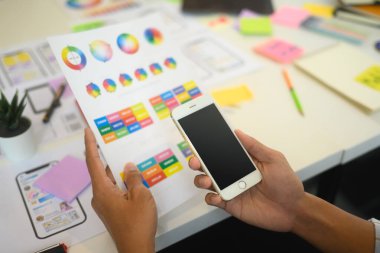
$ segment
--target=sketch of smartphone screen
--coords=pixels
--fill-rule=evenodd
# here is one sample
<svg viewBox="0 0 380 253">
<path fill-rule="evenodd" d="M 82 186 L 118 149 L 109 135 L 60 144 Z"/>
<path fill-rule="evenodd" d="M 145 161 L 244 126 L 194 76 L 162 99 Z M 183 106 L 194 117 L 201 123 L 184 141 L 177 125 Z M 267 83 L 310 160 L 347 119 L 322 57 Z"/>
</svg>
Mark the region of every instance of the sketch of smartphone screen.
<svg viewBox="0 0 380 253">
<path fill-rule="evenodd" d="M 87 217 L 78 198 L 70 203 L 68 203 L 58 198 L 53 195 L 43 191 L 33 185 L 35 181 L 58 162 L 54 161 L 21 173 L 16 176 L 16 181 L 35 234 L 36 238 L 43 239 L 64 231 L 83 223 L 84 223 Z"/>
</svg>

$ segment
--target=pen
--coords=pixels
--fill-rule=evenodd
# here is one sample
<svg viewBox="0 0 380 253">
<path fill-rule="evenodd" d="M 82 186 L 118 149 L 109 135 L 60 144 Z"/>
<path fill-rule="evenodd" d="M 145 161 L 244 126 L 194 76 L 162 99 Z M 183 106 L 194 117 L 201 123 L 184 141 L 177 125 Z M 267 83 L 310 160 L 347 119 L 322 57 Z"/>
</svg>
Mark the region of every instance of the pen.
<svg viewBox="0 0 380 253">
<path fill-rule="evenodd" d="M 58 106 L 59 102 L 60 99 L 65 89 L 66 85 L 66 83 L 64 83 L 59 86 L 59 87 L 50 106 L 46 112 L 46 113 L 43 118 L 43 122 L 46 123 L 49 121 L 52 114 L 57 106 Z"/>
<path fill-rule="evenodd" d="M 291 82 L 288 74 L 286 70 L 284 68 L 282 72 L 288 88 L 291 94 L 293 100 L 295 104 L 297 109 L 302 116 L 304 116 L 304 112 L 303 111 L 302 106 L 299 100 L 296 92 Z"/>
</svg>

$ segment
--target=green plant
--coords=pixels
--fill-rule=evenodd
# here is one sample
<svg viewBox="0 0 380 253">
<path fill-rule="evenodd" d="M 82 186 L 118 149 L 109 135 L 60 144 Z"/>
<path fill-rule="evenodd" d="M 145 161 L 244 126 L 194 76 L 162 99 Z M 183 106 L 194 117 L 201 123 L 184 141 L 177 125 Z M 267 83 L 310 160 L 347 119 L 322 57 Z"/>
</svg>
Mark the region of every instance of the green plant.
<svg viewBox="0 0 380 253">
<path fill-rule="evenodd" d="M 26 92 L 19 103 L 19 96 L 17 90 L 12 99 L 11 103 L 9 103 L 5 95 L 1 91 L 0 104 L 0 122 L 1 132 L 20 132 L 20 129 L 28 128 L 30 124 L 30 121 L 23 118 L 23 113 L 26 106 L 25 102 L 26 96 Z"/>
</svg>

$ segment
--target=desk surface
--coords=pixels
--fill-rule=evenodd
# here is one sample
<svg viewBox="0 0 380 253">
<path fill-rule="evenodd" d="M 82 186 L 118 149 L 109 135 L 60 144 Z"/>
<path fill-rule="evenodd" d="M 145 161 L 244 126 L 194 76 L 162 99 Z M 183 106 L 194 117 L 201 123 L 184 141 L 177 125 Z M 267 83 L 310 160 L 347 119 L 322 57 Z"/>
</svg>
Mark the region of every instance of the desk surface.
<svg viewBox="0 0 380 253">
<path fill-rule="evenodd" d="M 380 112 L 368 114 L 316 81 L 310 78 L 291 65 L 288 69 L 304 106 L 305 117 L 300 116 L 294 107 L 281 75 L 281 66 L 260 57 L 265 66 L 256 72 L 225 81 L 220 85 L 229 85 L 244 83 L 250 87 L 254 94 L 254 99 L 238 108 L 226 109 L 225 114 L 234 124 L 270 147 L 280 150 L 285 154 L 293 168 L 303 181 L 339 164 L 347 162 L 375 148 L 380 146 Z M 68 32 L 68 17 L 64 15 L 53 1 L 42 1 L 2 0 L 0 4 L 0 28 L 1 34 L 8 34 L 0 40 L 0 48 L 4 48 L 27 41 L 38 39 L 51 35 Z M 156 244 L 157 251 L 164 248 L 229 216 L 224 211 L 206 205 L 203 200 L 204 195 L 200 194 L 181 206 L 168 213 L 160 219 Z M 305 49 L 306 53 L 333 42 L 334 40 L 304 31 L 275 26 L 274 33 L 276 37 L 285 38 L 297 44 Z M 93 238 L 71 247 L 69 252 L 117 252 L 108 233 L 104 233 Z M 228 27 L 219 27 L 214 31 L 249 54 L 252 54 L 251 47 L 266 38 L 252 37 L 243 37 Z M 380 61 L 380 54 L 373 49 L 374 40 L 378 39 L 379 30 L 365 28 L 372 34 L 370 38 L 361 48 L 368 53 L 373 55 Z M 274 1 L 275 8 L 290 2 L 283 0 Z M 20 18 L 13 22 L 11 28 L 8 24 L 18 12 Z M 292 5 L 297 5 L 301 6 L 304 1 L 292 1 Z M 82 140 L 83 135 L 73 137 L 74 141 Z M 326 0 L 317 2 L 333 4 L 335 2 Z M 42 154 L 50 148 L 45 147 L 40 150 Z M 45 22 L 50 17 L 55 22 Z M 23 28 L 28 21 L 28 29 Z M 41 27 L 34 30 L 30 27 Z"/>
</svg>

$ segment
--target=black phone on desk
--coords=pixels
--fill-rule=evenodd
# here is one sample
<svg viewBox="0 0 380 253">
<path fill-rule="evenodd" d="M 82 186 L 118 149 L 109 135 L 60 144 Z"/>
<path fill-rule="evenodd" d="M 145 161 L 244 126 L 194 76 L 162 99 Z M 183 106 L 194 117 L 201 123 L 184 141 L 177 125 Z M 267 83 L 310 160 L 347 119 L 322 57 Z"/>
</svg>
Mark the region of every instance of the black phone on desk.
<svg viewBox="0 0 380 253">
<path fill-rule="evenodd" d="M 248 9 L 257 13 L 267 15 L 272 14 L 274 11 L 273 5 L 271 0 L 183 0 L 182 7 L 182 11 L 188 13 L 198 13 L 221 12 L 235 14 L 239 13 L 243 9 Z"/>
<path fill-rule="evenodd" d="M 45 192 L 34 186 L 35 181 L 57 163 L 57 161 L 53 161 L 48 163 L 21 173 L 16 176 L 16 181 L 23 201 L 37 239 L 43 239 L 51 236 L 83 223 L 86 219 L 86 214 L 78 198 L 70 203 L 68 203 L 46 192 Z"/>
</svg>

